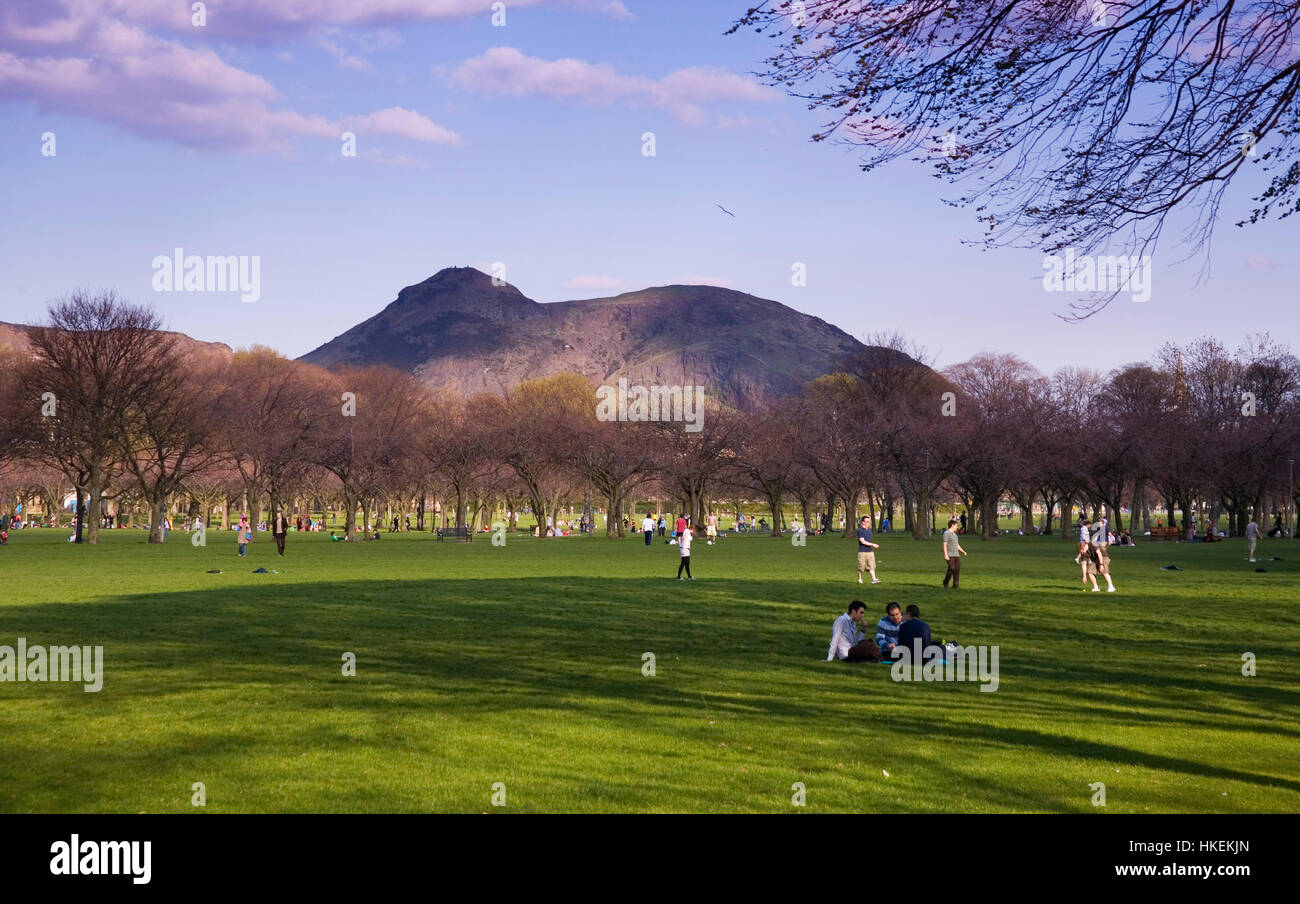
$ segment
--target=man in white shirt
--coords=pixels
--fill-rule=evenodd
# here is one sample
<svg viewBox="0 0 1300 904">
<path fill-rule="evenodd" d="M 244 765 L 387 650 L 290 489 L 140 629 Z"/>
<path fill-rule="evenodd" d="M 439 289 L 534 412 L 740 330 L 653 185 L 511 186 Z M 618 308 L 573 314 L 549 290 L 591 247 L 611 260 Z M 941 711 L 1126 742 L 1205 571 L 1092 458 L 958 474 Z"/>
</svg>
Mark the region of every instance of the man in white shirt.
<svg viewBox="0 0 1300 904">
<path fill-rule="evenodd" d="M 656 525 L 655 520 L 651 514 L 647 513 L 642 523 L 642 528 L 645 542 L 645 546 L 649 547 L 652 543 L 652 539 Z"/>
<path fill-rule="evenodd" d="M 1260 536 L 1260 529 L 1253 517 L 1246 526 L 1245 531 L 1245 536 L 1248 542 L 1249 558 L 1250 562 L 1256 562 L 1256 548 L 1257 542 Z"/>
<path fill-rule="evenodd" d="M 944 557 L 947 567 L 943 585 L 946 589 L 951 579 L 953 589 L 959 589 L 960 557 L 968 554 L 960 545 L 956 530 L 958 523 L 957 519 L 950 519 L 947 528 L 943 533 L 942 538 Z"/>
<path fill-rule="evenodd" d="M 880 651 L 875 641 L 867 636 L 861 626 L 861 621 L 866 615 L 865 603 L 854 599 L 850 604 L 846 614 L 840 615 L 834 622 L 830 646 L 828 650 L 827 661 L 838 659 L 842 661 L 880 661 Z"/>
<path fill-rule="evenodd" d="M 684 568 L 688 580 L 695 580 L 691 574 L 690 563 L 690 549 L 693 536 L 693 530 L 688 526 L 681 533 L 678 539 L 680 551 L 680 560 L 677 579 L 682 580 L 682 573 Z"/>
</svg>

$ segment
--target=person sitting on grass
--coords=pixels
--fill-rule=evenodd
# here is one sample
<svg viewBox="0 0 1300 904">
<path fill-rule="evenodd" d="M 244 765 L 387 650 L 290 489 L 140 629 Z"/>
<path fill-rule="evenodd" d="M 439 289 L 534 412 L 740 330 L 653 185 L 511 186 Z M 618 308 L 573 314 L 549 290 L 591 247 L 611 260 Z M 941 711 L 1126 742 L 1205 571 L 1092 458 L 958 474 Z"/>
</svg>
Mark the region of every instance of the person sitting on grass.
<svg viewBox="0 0 1300 904">
<path fill-rule="evenodd" d="M 909 650 L 913 663 L 922 662 L 925 651 L 929 648 L 939 646 L 932 642 L 929 624 L 920 619 L 919 607 L 912 603 L 906 609 L 905 619 L 898 629 L 898 644 L 900 648 Z"/>
<path fill-rule="evenodd" d="M 867 637 L 860 624 L 866 616 L 866 608 L 864 603 L 854 599 L 850 604 L 846 613 L 838 617 L 834 622 L 831 641 L 826 661 L 838 660 L 852 662 L 880 662 L 882 653 L 875 642 Z"/>
<path fill-rule="evenodd" d="M 877 625 L 876 642 L 883 656 L 889 658 L 894 657 L 899 638 L 899 626 L 902 619 L 901 609 L 898 603 L 892 601 L 886 605 L 885 616 L 880 619 Z"/>
</svg>

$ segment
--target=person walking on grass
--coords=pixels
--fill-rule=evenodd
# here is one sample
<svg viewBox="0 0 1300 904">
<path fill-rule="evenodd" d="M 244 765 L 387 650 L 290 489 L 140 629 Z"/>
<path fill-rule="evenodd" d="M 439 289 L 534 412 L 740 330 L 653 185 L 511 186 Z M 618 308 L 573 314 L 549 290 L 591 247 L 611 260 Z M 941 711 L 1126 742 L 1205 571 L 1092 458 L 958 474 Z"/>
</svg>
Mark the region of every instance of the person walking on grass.
<svg viewBox="0 0 1300 904">
<path fill-rule="evenodd" d="M 1261 532 L 1259 526 L 1253 516 L 1246 526 L 1245 531 L 1245 537 L 1248 543 L 1248 552 L 1249 562 L 1256 562 L 1256 547 Z"/>
<path fill-rule="evenodd" d="M 688 579 L 695 580 L 691 574 L 690 561 L 690 550 L 693 537 L 693 531 L 689 526 L 682 529 L 678 538 L 678 543 L 680 551 L 680 561 L 677 576 L 677 580 L 682 580 L 682 573 L 684 569 Z"/>
<path fill-rule="evenodd" d="M 642 529 L 644 536 L 644 542 L 646 547 L 651 547 L 655 528 L 655 521 L 651 513 L 647 512 L 642 524 Z"/>
<path fill-rule="evenodd" d="M 857 568 L 857 582 L 862 585 L 864 571 L 870 574 L 872 584 L 882 583 L 876 576 L 875 550 L 880 546 L 872 541 L 872 532 L 869 516 L 863 516 L 860 520 L 857 532 L 858 545 Z"/>
<path fill-rule="evenodd" d="M 1089 530 L 1090 520 L 1087 515 L 1083 515 L 1080 520 L 1079 529 L 1079 538 L 1076 555 L 1074 561 L 1081 566 L 1081 582 L 1086 584 L 1088 580 L 1090 549 Z"/>
<path fill-rule="evenodd" d="M 1078 544 L 1075 559 L 1076 564 L 1081 563 L 1088 550 L 1089 540 L 1089 532 L 1090 518 L 1085 514 L 1080 517 L 1079 526 Z"/>
<path fill-rule="evenodd" d="M 959 522 L 955 519 L 950 519 L 947 527 L 942 536 L 943 553 L 947 569 L 942 586 L 947 587 L 951 579 L 953 589 L 959 589 L 960 557 L 968 554 L 960 545 L 956 529 Z"/>
<path fill-rule="evenodd" d="M 1086 559 L 1088 567 L 1088 578 L 1091 582 L 1091 592 L 1100 592 L 1096 578 L 1099 573 L 1103 576 L 1108 586 L 1107 592 L 1116 592 L 1110 572 L 1110 561 L 1107 549 L 1109 544 L 1103 541 L 1090 544 L 1090 551 Z M 1106 534 L 1102 534 L 1103 539 Z"/>
<path fill-rule="evenodd" d="M 236 535 L 239 557 L 246 557 L 248 544 L 252 542 L 252 533 L 251 526 L 246 516 L 242 514 L 237 528 Z"/>
<path fill-rule="evenodd" d="M 287 517 L 283 514 L 282 510 L 277 509 L 275 517 L 273 521 L 273 535 L 279 556 L 283 557 L 285 553 L 285 545 L 289 526 Z"/>
</svg>

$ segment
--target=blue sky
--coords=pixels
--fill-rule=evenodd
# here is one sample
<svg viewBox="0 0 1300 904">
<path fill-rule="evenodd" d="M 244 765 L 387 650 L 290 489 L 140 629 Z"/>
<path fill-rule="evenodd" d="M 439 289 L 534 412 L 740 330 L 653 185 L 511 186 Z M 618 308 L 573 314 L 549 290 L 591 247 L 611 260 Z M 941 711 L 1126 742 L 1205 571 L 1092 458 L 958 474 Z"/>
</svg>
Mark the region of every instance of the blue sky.
<svg viewBox="0 0 1300 904">
<path fill-rule="evenodd" d="M 1210 255 L 1186 260 L 1171 228 L 1152 264 L 1153 294 L 1144 305 L 1122 299 L 1081 325 L 1056 318 L 1071 298 L 1042 290 L 1042 254 L 1021 250 L 978 251 L 961 243 L 981 236 L 973 213 L 941 204 L 958 193 L 907 161 L 864 175 L 852 150 L 807 139 L 822 123 L 799 102 L 758 84 L 752 76 L 770 43 L 751 34 L 722 35 L 747 3 L 609 0 L 507 3 L 505 28 L 491 25 L 491 3 L 474 0 L 387 0 L 388 18 L 373 17 L 362 0 L 212 0 L 205 27 L 192 26 L 187 3 L 16 0 L 0 12 L 0 148 L 6 216 L 0 228 L 0 321 L 37 322 L 50 299 L 80 287 L 107 288 L 157 307 L 172 329 L 237 346 L 262 343 L 297 357 L 379 311 L 403 288 L 447 266 L 506 264 L 506 278 L 539 302 L 598 296 L 674 282 L 712 282 L 783 302 L 861 337 L 899 329 L 947 366 L 983 350 L 1014 352 L 1047 372 L 1065 364 L 1105 369 L 1149 357 L 1161 343 L 1213 335 L 1232 348 L 1249 333 L 1266 331 L 1300 351 L 1300 225 L 1293 220 L 1236 229 L 1256 182 L 1232 188 Z M 156 293 L 152 260 L 180 246 L 189 254 L 260 256 L 261 298 L 247 305 L 234 293 Z M 339 135 L 357 135 L 357 157 L 343 157 Z M 807 266 L 807 286 L 790 285 L 795 261 Z M 643 157 L 641 135 L 655 132 L 656 155 Z M 55 134 L 56 156 L 40 153 L 45 132 Z"/>
</svg>

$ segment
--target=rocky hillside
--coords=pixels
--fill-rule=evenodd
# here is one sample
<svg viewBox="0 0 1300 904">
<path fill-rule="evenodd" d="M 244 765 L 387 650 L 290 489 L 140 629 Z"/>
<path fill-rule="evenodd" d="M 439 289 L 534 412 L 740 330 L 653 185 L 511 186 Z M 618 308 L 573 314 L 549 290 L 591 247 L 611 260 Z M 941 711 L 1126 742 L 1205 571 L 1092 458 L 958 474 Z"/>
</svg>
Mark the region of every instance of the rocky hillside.
<svg viewBox="0 0 1300 904">
<path fill-rule="evenodd" d="M 703 385 L 709 395 L 742 408 L 796 391 L 805 382 L 840 368 L 845 360 L 867 351 L 867 347 L 835 326 L 775 302 L 725 288 L 680 285 L 649 288 L 612 297 L 542 304 L 529 299 L 510 284 L 493 285 L 490 276 L 471 268 L 450 268 L 405 289 L 381 312 L 304 356 L 303 360 L 326 367 L 383 362 L 411 372 L 429 385 L 448 385 L 465 392 L 497 391 L 524 380 L 571 370 L 602 384 L 626 376 L 631 382 Z"/>
</svg>

